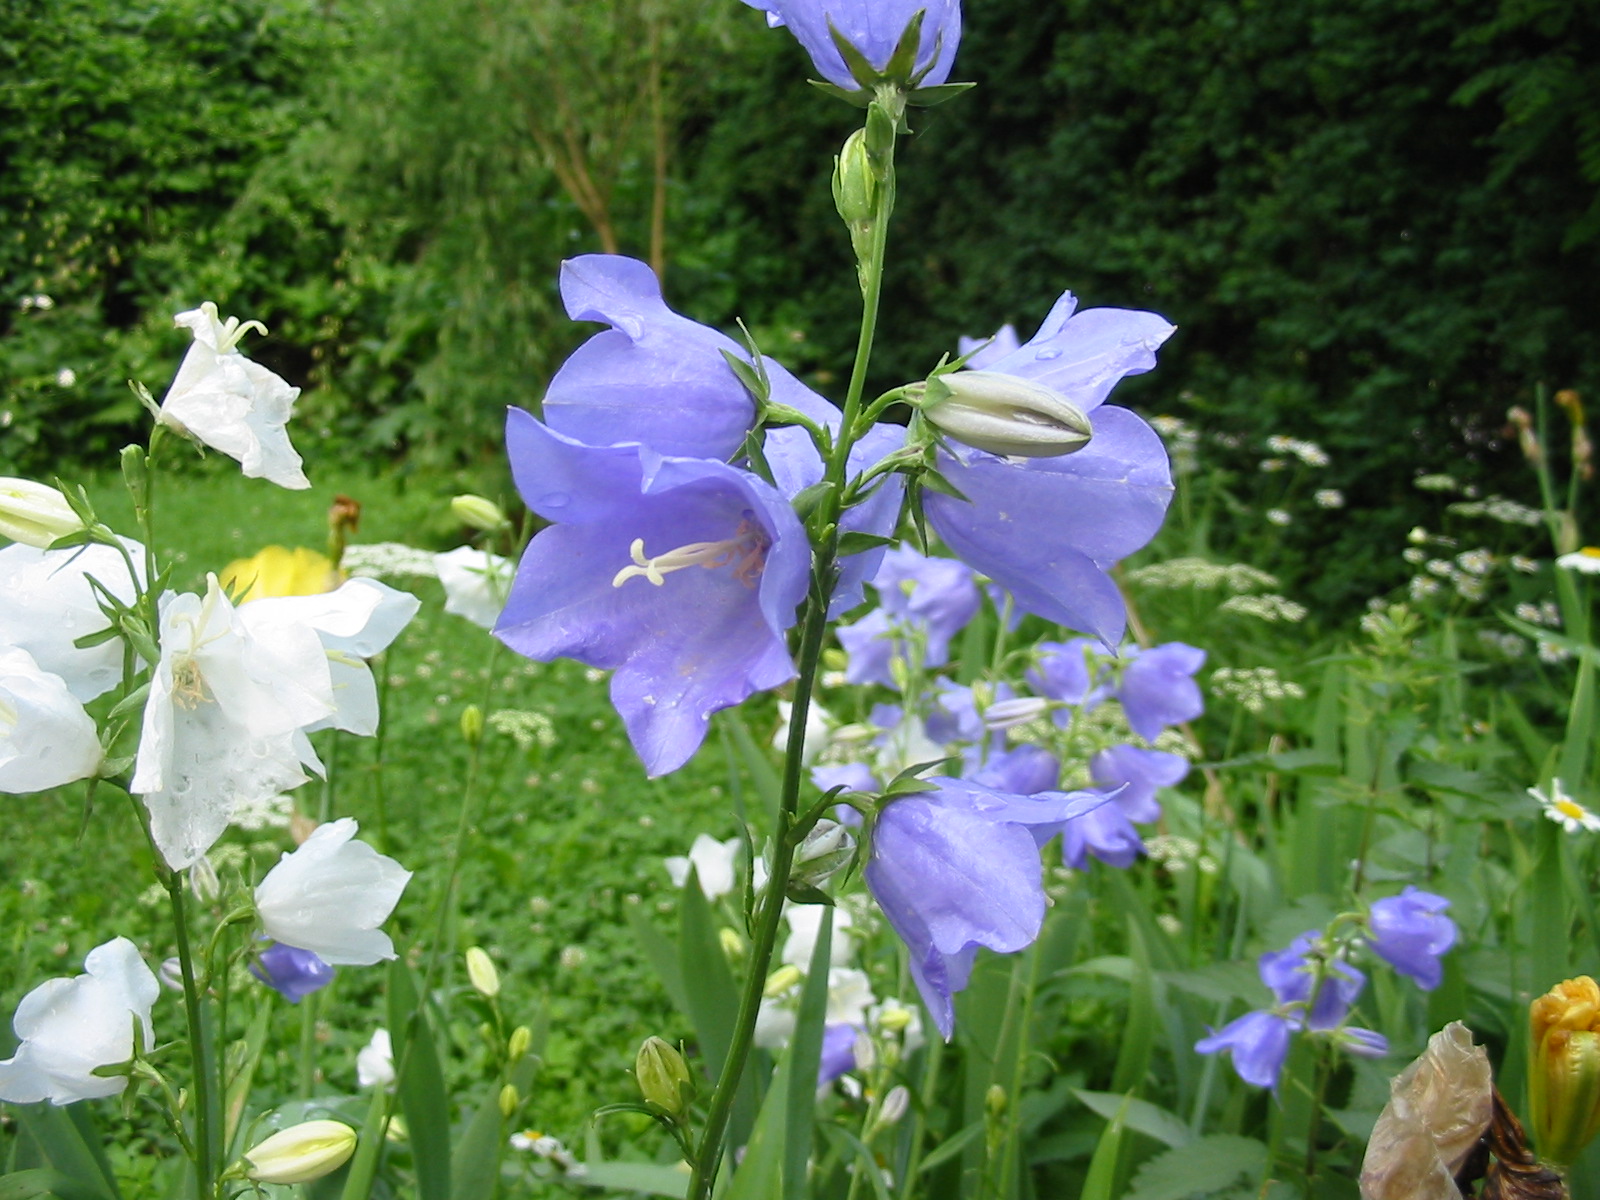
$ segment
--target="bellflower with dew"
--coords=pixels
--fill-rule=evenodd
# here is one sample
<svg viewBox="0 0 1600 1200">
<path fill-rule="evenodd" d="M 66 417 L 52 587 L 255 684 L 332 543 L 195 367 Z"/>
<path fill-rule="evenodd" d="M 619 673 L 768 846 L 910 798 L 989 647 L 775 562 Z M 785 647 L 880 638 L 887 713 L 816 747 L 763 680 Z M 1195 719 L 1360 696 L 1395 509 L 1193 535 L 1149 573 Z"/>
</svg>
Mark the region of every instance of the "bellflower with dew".
<svg viewBox="0 0 1600 1200">
<path fill-rule="evenodd" d="M 313 952 L 282 944 L 274 944 L 259 953 L 257 961 L 250 968 L 252 974 L 292 1003 L 296 1003 L 331 983 L 335 974 L 334 968 Z"/>
<path fill-rule="evenodd" d="M 851 92 L 870 85 L 854 76 L 834 41 L 834 30 L 880 73 L 885 70 L 914 16 L 924 13 L 914 64 L 909 79 L 901 82 L 919 86 L 935 87 L 948 79 L 961 35 L 960 0 L 745 0 L 746 4 L 765 12 L 770 26 L 788 28 L 812 59 L 813 64 L 825 80 Z"/>
<path fill-rule="evenodd" d="M 126 1076 L 97 1076 L 95 1069 L 129 1061 L 135 1053 L 134 1030 L 137 1025 L 145 1050 L 155 1045 L 151 1012 L 161 987 L 131 941 L 120 936 L 91 950 L 85 960 L 85 975 L 49 980 L 27 993 L 16 1010 L 12 1026 L 20 1042 L 12 1058 L 0 1062 L 0 1100 L 21 1105 L 47 1100 L 56 1105 L 120 1094 L 128 1084 Z"/>
<path fill-rule="evenodd" d="M 611 697 L 651 777 L 682 767 L 703 741 L 711 714 L 794 677 L 785 635 L 807 590 L 811 548 L 791 506 L 775 489 L 749 473 L 720 462 L 666 456 L 638 443 L 593 447 L 557 433 L 518 409 L 508 416 L 507 442 L 515 480 L 533 512 L 554 523 L 536 535 L 525 552 L 495 634 L 523 656 L 544 661 L 563 656 L 612 671 Z"/>
<path fill-rule="evenodd" d="M 892 927 L 909 948 L 911 973 L 937 1027 L 948 1040 L 953 1030 L 953 996 L 966 986 L 980 945 L 1004 954 L 1023 949 L 1038 937 L 1046 905 L 1038 847 L 1066 822 L 1105 802 L 1100 794 L 1048 792 L 1027 798 L 1000 792 L 969 781 L 933 777 L 933 790 L 895 799 L 881 810 L 874 828 L 870 858 L 864 871 L 868 886 Z"/>
<path fill-rule="evenodd" d="M 1130 727 L 1141 737 L 1153 743 L 1163 729 L 1198 717 L 1204 710 L 1203 696 L 1193 676 L 1205 662 L 1206 651 L 1175 641 L 1147 649 L 1128 647 L 1122 653 L 1129 660 L 1112 695 L 1121 702 Z"/>
<path fill-rule="evenodd" d="M 1412 978 L 1421 989 L 1432 991 L 1442 980 L 1444 972 L 1439 958 L 1454 945 L 1458 933 L 1456 925 L 1444 912 L 1451 904 L 1446 898 L 1407 885 L 1401 894 L 1374 902 L 1368 919 L 1370 948 L 1400 973 Z"/>
<path fill-rule="evenodd" d="M 193 435 L 205 444 L 239 461 L 247 478 L 264 478 L 285 488 L 304 489 L 310 486 L 285 430 L 299 391 L 274 373 L 244 357 L 236 346 L 250 328 L 266 333 L 259 321 L 221 320 L 214 302 L 206 301 L 197 309 L 177 314 L 175 324 L 190 329 L 194 339 L 161 405 L 160 421 Z"/>
<path fill-rule="evenodd" d="M 0 645 L 0 792 L 18 794 L 45 790 L 96 775 L 104 754 L 95 724 L 58 675 L 42 671 L 27 650 Z"/>
<path fill-rule="evenodd" d="M 330 965 L 367 965 L 396 957 L 391 939 L 378 928 L 390 915 L 412 875 L 397 862 L 354 838 L 359 828 L 356 820 L 345 818 L 318 826 L 306 841 L 291 853 L 285 853 L 254 890 L 255 906 L 266 936 L 288 946 L 313 953 Z"/>
<path fill-rule="evenodd" d="M 445 612 L 460 616 L 485 629 L 493 629 L 503 610 L 510 591 L 515 564 L 506 558 L 471 546 L 462 546 L 448 552 L 434 555 L 433 564 L 446 596 Z"/>
<path fill-rule="evenodd" d="M 1119 642 L 1127 619 L 1119 590 L 1106 572 L 1117 561 L 1148 543 L 1162 523 L 1172 492 L 1169 464 L 1159 435 L 1131 411 L 1102 405 L 1113 386 L 1124 376 L 1151 370 L 1156 350 L 1175 328 L 1154 313 L 1105 308 L 1074 314 L 1076 300 L 1066 292 L 1031 341 L 985 368 L 1048 388 L 1088 417 L 1093 436 L 1086 446 L 1068 455 L 1015 459 L 956 444 L 938 454 L 938 469 L 967 499 L 929 492 L 923 499 L 928 520 L 956 555 L 1011 593 L 1020 609 L 1095 636 L 1108 646 Z"/>
<path fill-rule="evenodd" d="M 293 622 L 273 626 L 268 637 L 255 636 L 228 601 L 214 575 L 208 577 L 207 596 L 169 594 L 161 600 L 161 656 L 151 680 L 130 790 L 142 797 L 151 817 L 151 833 L 166 863 L 175 870 L 189 867 L 221 836 L 235 808 L 254 806 L 305 781 L 301 744 L 310 752 L 301 730 L 334 715 L 337 710 L 327 657 L 314 629 Z"/>
<path fill-rule="evenodd" d="M 697 835 L 687 856 L 671 856 L 663 861 L 674 887 L 681 888 L 685 885 L 692 867 L 702 891 L 708 901 L 714 901 L 733 891 L 736 883 L 736 865 L 743 848 L 742 839 L 735 837 L 722 842 L 702 833 Z"/>
<path fill-rule="evenodd" d="M 127 561 L 115 547 L 98 544 L 55 550 L 42 550 L 18 543 L 0 549 L 0 643 L 27 651 L 42 671 L 62 677 L 73 697 L 84 703 L 110 691 L 121 682 L 123 654 L 122 642 L 115 638 L 89 647 L 77 647 L 74 642 L 109 627 L 91 578 L 123 604 L 131 606 L 136 596 Z M 121 539 L 142 585 L 144 580 L 144 548 L 137 541 Z"/>
</svg>

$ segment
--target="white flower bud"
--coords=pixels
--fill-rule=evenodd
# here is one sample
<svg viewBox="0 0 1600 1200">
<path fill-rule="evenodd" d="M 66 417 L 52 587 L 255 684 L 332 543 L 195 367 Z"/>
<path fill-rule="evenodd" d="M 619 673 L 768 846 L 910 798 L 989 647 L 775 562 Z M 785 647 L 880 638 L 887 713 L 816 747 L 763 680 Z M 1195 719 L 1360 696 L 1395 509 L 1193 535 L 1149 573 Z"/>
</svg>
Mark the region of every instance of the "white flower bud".
<svg viewBox="0 0 1600 1200">
<path fill-rule="evenodd" d="M 992 731 L 999 731 L 1027 723 L 1043 715 L 1050 709 L 1050 701 L 1035 697 L 1019 697 L 993 703 L 983 713 L 985 727 Z"/>
<path fill-rule="evenodd" d="M 816 887 L 848 863 L 855 852 L 855 841 L 845 826 L 829 819 L 820 819 L 797 848 L 794 860 L 793 879 L 802 885 Z"/>
<path fill-rule="evenodd" d="M 0 477 L 0 536 L 40 549 L 46 549 L 59 538 L 80 530 L 85 526 L 57 488 L 30 480 L 10 477 Z"/>
<path fill-rule="evenodd" d="M 496 530 L 508 524 L 505 514 L 495 503 L 484 497 L 472 494 L 464 494 L 453 497 L 450 504 L 452 513 L 461 523 L 470 527 L 486 531 Z"/>
<path fill-rule="evenodd" d="M 248 1178 L 260 1182 L 286 1184 L 309 1182 L 328 1174 L 342 1166 L 351 1157 L 357 1142 L 357 1131 L 342 1122 L 331 1120 L 313 1120 L 296 1125 L 272 1135 L 244 1155 Z"/>
<path fill-rule="evenodd" d="M 901 1119 L 908 1110 L 910 1099 L 908 1089 L 903 1085 L 896 1085 L 886 1096 L 880 1109 L 877 1124 L 881 1127 L 893 1125 Z"/>
<path fill-rule="evenodd" d="M 938 376 L 927 383 L 918 407 L 935 426 L 956 440 L 989 453 L 1007 456 L 1040 457 L 1060 456 L 1083 448 L 1091 439 L 1092 431 L 1088 416 L 1058 392 L 1039 383 L 1000 372 L 966 370 Z"/>
<path fill-rule="evenodd" d="M 497 970 L 492 960 L 486 952 L 479 947 L 473 946 L 465 952 L 466 968 L 471 986 L 484 997 L 492 999 L 498 995 L 500 990 L 500 982 Z"/>
</svg>

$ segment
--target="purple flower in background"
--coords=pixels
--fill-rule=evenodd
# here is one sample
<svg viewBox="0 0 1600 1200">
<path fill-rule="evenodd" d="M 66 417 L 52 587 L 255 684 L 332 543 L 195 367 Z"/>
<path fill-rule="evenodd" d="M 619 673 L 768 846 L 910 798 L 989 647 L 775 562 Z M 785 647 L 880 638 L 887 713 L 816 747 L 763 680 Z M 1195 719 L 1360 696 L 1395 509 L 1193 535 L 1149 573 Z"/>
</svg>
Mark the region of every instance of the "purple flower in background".
<svg viewBox="0 0 1600 1200">
<path fill-rule="evenodd" d="M 1289 1049 L 1292 1026 L 1286 1018 L 1269 1011 L 1251 1011 L 1195 1044 L 1195 1050 L 1203 1055 L 1230 1050 L 1235 1069 L 1242 1079 L 1258 1087 L 1275 1089 Z"/>
<path fill-rule="evenodd" d="M 515 480 L 530 509 L 553 524 L 534 537 L 523 557 L 495 635 L 526 657 L 545 660 L 563 656 L 612 671 L 611 697 L 650 776 L 662 775 L 686 763 L 705 737 L 710 714 L 791 679 L 794 671 L 784 637 L 806 592 L 811 552 L 790 504 L 771 485 L 722 462 L 666 457 L 638 444 L 590 446 L 552 431 L 515 408 L 508 416 L 507 443 Z"/>
<path fill-rule="evenodd" d="M 1096 784 L 1119 789 L 1113 801 L 1132 822 L 1151 822 L 1160 818 L 1161 808 L 1154 796 L 1160 787 L 1175 785 L 1187 775 L 1190 764 L 1181 756 L 1122 744 L 1097 753 L 1090 760 L 1091 777 Z"/>
<path fill-rule="evenodd" d="M 1433 990 L 1442 980 L 1442 966 L 1439 959 L 1457 940 L 1457 926 L 1444 912 L 1451 904 L 1446 898 L 1407 886 L 1400 895 L 1380 900 L 1372 905 L 1369 920 L 1369 943 L 1373 951 L 1400 973 L 1409 976 L 1424 990 Z"/>
<path fill-rule="evenodd" d="M 857 685 L 877 683 L 893 688 L 897 687 L 891 668 L 892 659 L 905 657 L 900 641 L 895 635 L 890 615 L 881 608 L 876 608 L 854 624 L 837 626 L 835 633 L 847 656 L 845 682 Z"/>
<path fill-rule="evenodd" d="M 926 720 L 926 726 L 929 737 L 944 745 L 959 743 L 982 743 L 987 732 L 971 688 L 941 677 L 935 680 Z"/>
<path fill-rule="evenodd" d="M 1025 796 L 1056 789 L 1060 783 L 1061 766 L 1056 757 L 1041 747 L 1029 744 L 1022 744 L 993 757 L 970 777 L 973 781 L 1002 792 Z"/>
<path fill-rule="evenodd" d="M 925 629 L 928 640 L 926 666 L 941 666 L 947 662 L 950 640 L 976 615 L 982 600 L 970 567 L 954 559 L 924 556 L 904 543 L 886 552 L 872 581 L 880 596 L 881 606 L 893 616 Z"/>
<path fill-rule="evenodd" d="M 960 0 L 744 0 L 749 5 L 767 13 L 769 25 L 787 27 L 806 50 L 820 74 L 831 83 L 853 92 L 868 83 L 854 78 L 836 46 L 829 26 L 838 31 L 876 70 L 883 71 L 915 14 L 925 12 L 911 83 L 922 86 L 934 86 L 947 81 L 961 34 Z"/>
<path fill-rule="evenodd" d="M 647 264 L 624 256 L 598 254 L 578 256 L 561 265 L 561 292 L 571 319 L 603 322 L 613 327 L 590 338 L 569 357 L 550 382 L 541 410 L 548 429 L 591 446 L 638 441 L 662 455 L 729 460 L 738 453 L 755 419 L 754 400 L 724 359 L 724 351 L 749 362 L 749 352 L 725 335 L 673 312 L 663 300 L 658 279 Z M 763 358 L 775 402 L 788 405 L 819 421 L 838 420 L 837 410 L 803 385 L 775 360 Z"/>
<path fill-rule="evenodd" d="M 1204 710 L 1203 698 L 1193 676 L 1204 663 L 1207 652 L 1175 641 L 1145 650 L 1130 648 L 1123 652 L 1130 658 L 1114 695 L 1121 701 L 1130 726 L 1140 737 L 1153 742 L 1165 728 L 1198 717 Z"/>
<path fill-rule="evenodd" d="M 909 949 L 912 974 L 936 1025 L 948 1040 L 953 1030 L 953 994 L 965 988 L 980 945 L 1004 954 L 1025 948 L 1037 937 L 1046 907 L 1038 846 L 1067 821 L 1104 801 L 1094 793 L 1045 793 L 1031 798 L 1002 793 L 970 781 L 935 777 L 928 780 L 934 790 L 896 799 L 882 810 L 875 825 L 871 857 L 865 869 L 866 882 L 888 920 Z"/>
<path fill-rule="evenodd" d="M 277 991 L 292 1003 L 298 1003 L 304 998 L 331 983 L 336 970 L 315 953 L 279 943 L 274 943 L 259 954 L 257 962 L 250 967 L 251 973 L 258 979 Z"/>
<path fill-rule="evenodd" d="M 810 776 L 813 783 L 820 791 L 825 792 L 835 787 L 842 787 L 849 792 L 870 793 L 878 791 L 880 786 L 870 767 L 864 763 L 857 762 L 842 764 L 811 767 Z"/>
<path fill-rule="evenodd" d="M 1088 445 L 1070 455 L 1012 460 L 957 444 L 939 455 L 939 468 L 968 501 L 933 492 L 924 497 L 928 518 L 955 554 L 1011 592 L 1020 608 L 1115 645 L 1126 625 L 1120 592 L 1105 571 L 1117 561 L 1145 545 L 1161 526 L 1172 491 L 1168 459 L 1158 434 L 1127 409 L 1100 407 L 1116 381 L 1154 368 L 1156 350 L 1174 328 L 1154 313 L 1109 308 L 1093 309 L 1074 315 L 1076 300 L 1066 292 L 1031 341 L 985 366 L 986 371 L 1019 377 L 1050 388 L 1089 417 L 1093 435 Z"/>
<path fill-rule="evenodd" d="M 1027 670 L 1025 677 L 1029 685 L 1037 694 L 1073 705 L 1084 703 L 1090 692 L 1092 681 L 1088 656 L 1094 652 L 1095 644 L 1091 639 L 1079 638 L 1064 643 L 1042 642 L 1035 647 L 1037 658 L 1034 666 Z"/>
<path fill-rule="evenodd" d="M 963 356 L 970 356 L 964 366 L 971 370 L 986 370 L 1020 348 L 1020 340 L 1013 325 L 1008 323 L 1002 327 L 989 339 L 967 337 L 963 335 L 958 338 L 958 353 Z"/>
<path fill-rule="evenodd" d="M 1113 797 L 1100 807 L 1069 822 L 1063 829 L 1062 851 L 1064 864 L 1079 870 L 1085 869 L 1091 856 L 1121 870 L 1131 866 L 1144 851 L 1142 839 L 1121 807 Z"/>
<path fill-rule="evenodd" d="M 846 1023 L 827 1025 L 824 1030 L 819 1063 L 817 1087 L 823 1087 L 856 1067 L 854 1051 L 855 1044 L 862 1031 L 856 1026 Z"/>
<path fill-rule="evenodd" d="M 1305 1004 L 1304 1026 L 1317 1032 L 1335 1028 L 1341 1024 L 1365 985 L 1365 975 L 1352 965 L 1336 959 L 1327 963 L 1327 969 L 1314 1000 L 1311 993 L 1316 970 L 1309 956 L 1320 932 L 1315 930 L 1299 936 L 1285 950 L 1263 953 L 1258 960 L 1258 974 L 1264 984 L 1271 989 L 1280 1005 L 1298 1003 Z"/>
</svg>

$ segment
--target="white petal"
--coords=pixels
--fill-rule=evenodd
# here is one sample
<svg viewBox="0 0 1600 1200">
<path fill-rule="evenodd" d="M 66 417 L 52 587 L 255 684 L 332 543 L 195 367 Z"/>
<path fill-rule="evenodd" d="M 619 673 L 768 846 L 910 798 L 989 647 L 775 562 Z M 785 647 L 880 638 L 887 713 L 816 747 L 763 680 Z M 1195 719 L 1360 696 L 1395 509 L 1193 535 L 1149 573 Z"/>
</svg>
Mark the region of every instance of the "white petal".
<svg viewBox="0 0 1600 1200">
<path fill-rule="evenodd" d="M 514 566 L 510 560 L 469 546 L 463 546 L 449 552 L 435 555 L 433 559 L 434 566 L 446 593 L 446 612 L 461 616 L 486 629 L 493 628 L 503 609 L 509 592 Z"/>
<path fill-rule="evenodd" d="M 43 790 L 93 776 L 101 766 L 102 752 L 96 725 L 59 676 L 41 671 L 27 650 L 0 647 L 0 791 L 16 794 Z"/>
<path fill-rule="evenodd" d="M 256 904 L 266 935 L 282 943 L 314 952 L 331 964 L 366 965 L 395 956 L 390 938 L 376 929 L 391 913 L 412 874 L 363 842 L 352 841 L 358 827 L 354 820 L 346 818 L 320 826 L 296 851 L 285 855 L 256 888 Z"/>
<path fill-rule="evenodd" d="M 42 670 L 62 677 L 74 697 L 84 703 L 118 686 L 122 671 L 122 643 L 115 639 L 83 650 L 73 645 L 75 639 L 104 630 L 108 624 L 88 579 L 93 578 L 121 601 L 131 605 L 135 594 L 127 563 L 115 548 L 98 544 L 50 552 L 15 543 L 0 550 L 0 642 L 28 650 Z M 121 539 L 142 579 L 145 548 L 130 539 Z"/>
</svg>

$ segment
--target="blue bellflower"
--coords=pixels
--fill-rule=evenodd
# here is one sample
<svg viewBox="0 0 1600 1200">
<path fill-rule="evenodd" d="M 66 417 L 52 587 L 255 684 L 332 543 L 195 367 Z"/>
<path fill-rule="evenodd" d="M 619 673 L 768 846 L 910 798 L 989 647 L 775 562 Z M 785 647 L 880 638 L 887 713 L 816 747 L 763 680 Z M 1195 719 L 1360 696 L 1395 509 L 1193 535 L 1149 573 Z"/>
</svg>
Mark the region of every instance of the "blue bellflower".
<svg viewBox="0 0 1600 1200">
<path fill-rule="evenodd" d="M 313 952 L 276 942 L 261 952 L 249 969 L 255 977 L 277 991 L 293 1004 L 331 983 L 336 969 Z"/>
<path fill-rule="evenodd" d="M 1442 982 L 1443 972 L 1440 957 L 1455 944 L 1458 932 L 1454 921 L 1443 913 L 1451 901 L 1408 885 L 1400 895 L 1380 900 L 1372 905 L 1369 920 L 1370 948 L 1398 972 L 1412 978 L 1423 990 L 1432 990 Z"/>
<path fill-rule="evenodd" d="M 1098 794 L 1050 792 L 1028 797 L 999 792 L 970 781 L 933 777 L 933 790 L 894 800 L 881 810 L 873 830 L 871 855 L 864 872 L 868 886 L 892 927 L 909 948 L 911 972 L 936 1026 L 948 1040 L 953 1030 L 953 996 L 966 986 L 980 945 L 1004 954 L 1023 949 L 1038 937 L 1046 905 L 1038 847 L 1064 823 L 1104 801 Z"/>
<path fill-rule="evenodd" d="M 950 640 L 972 620 L 981 605 L 981 596 L 970 568 L 955 559 L 925 556 L 904 543 L 886 552 L 871 582 L 879 593 L 881 606 L 892 616 L 926 630 L 928 650 L 924 666 L 940 666 L 947 662 Z"/>
<path fill-rule="evenodd" d="M 1194 1049 L 1203 1055 L 1230 1050 L 1235 1071 L 1247 1082 L 1258 1087 L 1276 1089 L 1279 1076 L 1288 1054 L 1293 1027 L 1290 1020 L 1274 1012 L 1259 1010 L 1245 1014 L 1196 1044 Z"/>
<path fill-rule="evenodd" d="M 1204 711 L 1203 697 L 1193 676 L 1205 662 L 1206 651 L 1174 641 L 1145 650 L 1129 647 L 1123 653 L 1129 660 L 1114 694 L 1122 704 L 1130 726 L 1140 737 L 1153 742 L 1164 729 L 1198 717 Z"/>
<path fill-rule="evenodd" d="M 747 4 L 766 13 L 771 27 L 787 27 L 809 54 L 818 72 L 829 82 L 855 92 L 864 83 L 854 78 L 835 44 L 830 27 L 837 30 L 876 70 L 883 71 L 914 16 L 925 11 L 911 83 L 931 87 L 947 81 L 961 36 L 960 0 L 743 0 Z"/>
<path fill-rule="evenodd" d="M 1154 313 L 1102 307 L 1075 314 L 1076 300 L 1066 292 L 1030 342 L 986 365 L 985 370 L 1029 380 L 1054 390 L 1088 416 L 1094 434 L 1088 445 L 1074 453 L 1053 457 L 1013 459 L 955 444 L 939 455 L 939 469 L 968 500 L 930 492 L 923 503 L 929 520 L 956 555 L 1009 591 L 1021 609 L 1116 645 L 1125 627 L 1125 611 L 1119 591 L 1106 572 L 1117 561 L 1147 544 L 1161 525 L 1173 490 L 1162 439 L 1145 422 L 1126 409 L 1102 406 L 1113 386 L 1124 376 L 1146 372 L 1155 366 L 1155 351 L 1175 328 Z"/>
<path fill-rule="evenodd" d="M 641 444 L 591 446 L 551 430 L 519 409 L 508 416 L 507 443 L 515 481 L 530 509 L 553 524 L 535 536 L 524 555 L 494 634 L 523 656 L 543 661 L 565 656 L 613 672 L 610 695 L 651 777 L 677 769 L 699 748 L 711 714 L 794 677 L 784 637 L 806 592 L 811 550 L 791 506 L 772 486 L 723 462 L 664 456 Z"/>
</svg>

